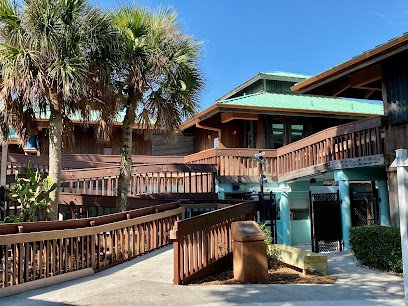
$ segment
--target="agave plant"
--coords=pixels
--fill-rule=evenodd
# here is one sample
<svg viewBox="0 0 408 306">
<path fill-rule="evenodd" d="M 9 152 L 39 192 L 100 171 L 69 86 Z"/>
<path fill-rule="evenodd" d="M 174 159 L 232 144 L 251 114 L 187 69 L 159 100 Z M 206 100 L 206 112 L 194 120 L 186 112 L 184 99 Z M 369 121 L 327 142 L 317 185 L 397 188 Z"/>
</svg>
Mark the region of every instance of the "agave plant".
<svg viewBox="0 0 408 306">
<path fill-rule="evenodd" d="M 21 216 L 20 214 L 21 221 L 34 221 L 36 210 L 46 208 L 51 203 L 50 194 L 56 187 L 56 183 L 53 184 L 49 175 L 44 178 L 44 174 L 37 171 L 33 171 L 30 166 L 25 177 L 20 177 L 17 171 L 15 177 L 16 181 L 10 186 L 11 195 L 21 206 Z"/>
</svg>

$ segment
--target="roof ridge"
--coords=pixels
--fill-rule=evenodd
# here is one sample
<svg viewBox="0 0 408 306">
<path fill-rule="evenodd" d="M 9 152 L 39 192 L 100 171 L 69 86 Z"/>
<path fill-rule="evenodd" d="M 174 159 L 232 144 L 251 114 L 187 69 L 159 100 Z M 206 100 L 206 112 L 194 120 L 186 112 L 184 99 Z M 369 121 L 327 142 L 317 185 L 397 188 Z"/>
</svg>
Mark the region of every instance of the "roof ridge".
<svg viewBox="0 0 408 306">
<path fill-rule="evenodd" d="M 306 79 L 311 77 L 311 75 L 307 75 L 302 73 L 293 72 L 280 70 L 274 70 L 276 71 L 263 72 L 259 72 L 259 74 L 274 75 L 278 77 L 294 78 L 301 79 Z"/>
</svg>

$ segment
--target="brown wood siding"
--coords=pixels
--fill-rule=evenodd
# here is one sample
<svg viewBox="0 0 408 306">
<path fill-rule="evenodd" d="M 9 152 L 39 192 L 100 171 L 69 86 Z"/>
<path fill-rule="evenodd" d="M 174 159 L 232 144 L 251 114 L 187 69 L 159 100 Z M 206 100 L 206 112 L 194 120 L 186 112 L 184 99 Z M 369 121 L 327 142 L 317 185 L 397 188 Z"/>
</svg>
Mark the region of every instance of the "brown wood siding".
<svg viewBox="0 0 408 306">
<path fill-rule="evenodd" d="M 132 154 L 135 155 L 151 155 L 151 141 L 146 139 L 143 135 L 135 132 L 133 134 L 133 147 Z M 115 128 L 110 143 L 112 147 L 112 154 L 114 155 L 118 155 L 121 153 L 122 143 L 122 132 L 120 128 Z M 106 145 L 107 148 L 110 145 Z"/>
<path fill-rule="evenodd" d="M 151 155 L 156 156 L 170 155 L 175 156 L 183 156 L 188 155 L 194 153 L 194 136 L 186 136 L 182 135 L 178 137 L 173 141 L 167 142 L 165 136 L 161 135 L 152 135 L 152 146 Z"/>
<path fill-rule="evenodd" d="M 72 149 L 64 153 L 69 154 L 109 154 L 118 155 L 121 153 L 122 143 L 122 135 L 121 128 L 115 127 L 112 134 L 110 140 L 106 142 L 98 141 L 95 131 L 93 127 L 89 127 L 87 128 L 79 126 L 75 126 L 74 130 L 75 136 L 75 143 Z M 134 132 L 133 137 L 133 146 L 132 155 L 151 155 L 151 143 L 149 140 L 145 140 L 143 135 Z M 111 153 L 109 148 L 112 148 Z"/>
<path fill-rule="evenodd" d="M 256 148 L 266 148 L 266 144 L 265 123 L 265 119 L 264 117 L 260 117 L 257 121 L 256 130 Z"/>
<path fill-rule="evenodd" d="M 244 121 L 242 120 L 233 120 L 221 126 L 222 136 L 222 143 L 225 147 L 230 148 L 242 148 L 244 145 Z"/>
<path fill-rule="evenodd" d="M 212 148 L 213 148 L 214 144 L 214 138 L 218 136 L 218 133 L 214 131 L 206 130 L 198 128 L 195 128 L 194 149 L 195 152 L 198 152 Z"/>
<path fill-rule="evenodd" d="M 98 142 L 95 131 L 93 127 L 89 127 L 87 128 L 79 126 L 75 126 L 74 130 L 75 138 L 75 143 L 73 147 L 70 151 L 65 153 L 80 154 L 103 154 L 104 143 Z"/>
</svg>

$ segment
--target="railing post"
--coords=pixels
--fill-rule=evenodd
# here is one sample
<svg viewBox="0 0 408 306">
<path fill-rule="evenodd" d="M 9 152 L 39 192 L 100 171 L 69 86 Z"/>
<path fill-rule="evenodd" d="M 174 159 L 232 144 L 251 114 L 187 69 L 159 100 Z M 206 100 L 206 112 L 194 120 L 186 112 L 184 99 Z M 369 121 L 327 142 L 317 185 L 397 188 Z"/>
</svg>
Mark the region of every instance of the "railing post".
<svg viewBox="0 0 408 306">
<path fill-rule="evenodd" d="M 180 243 L 177 237 L 177 222 L 173 225 L 173 230 L 170 230 L 170 239 L 172 240 L 173 244 L 173 249 L 174 257 L 173 264 L 174 268 L 173 279 L 173 283 L 179 285 L 181 284 L 181 273 L 182 265 L 180 265 L 180 262 L 182 262 L 182 251 L 180 245 Z"/>
<path fill-rule="evenodd" d="M 91 236 L 91 267 L 95 270 L 96 270 L 95 251 L 96 246 L 95 241 L 95 236 L 93 233 Z M 90 221 L 90 227 L 95 226 L 95 221 Z"/>
<path fill-rule="evenodd" d="M 175 240 L 173 242 L 174 261 L 174 276 L 173 283 L 179 285 L 181 284 L 180 273 L 180 264 L 179 266 L 180 260 L 180 253 L 181 253 L 179 241 Z"/>
</svg>

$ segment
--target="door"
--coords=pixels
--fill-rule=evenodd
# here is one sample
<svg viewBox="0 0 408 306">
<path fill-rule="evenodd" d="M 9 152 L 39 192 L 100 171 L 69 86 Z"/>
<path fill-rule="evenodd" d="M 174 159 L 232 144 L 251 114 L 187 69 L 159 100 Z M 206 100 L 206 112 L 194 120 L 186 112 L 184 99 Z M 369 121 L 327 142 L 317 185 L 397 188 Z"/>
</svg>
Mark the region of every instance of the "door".
<svg viewBox="0 0 408 306">
<path fill-rule="evenodd" d="M 339 196 L 339 192 L 333 193 L 310 193 L 310 210 L 311 218 L 312 252 L 325 252 L 342 251 L 342 238 L 341 215 Z"/>
<path fill-rule="evenodd" d="M 357 226 L 374 225 L 378 224 L 379 215 L 378 198 L 375 190 L 374 192 L 370 191 L 371 192 L 351 192 L 351 219 L 353 227 Z"/>
</svg>

